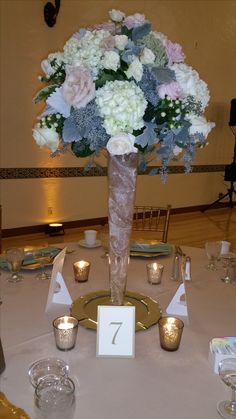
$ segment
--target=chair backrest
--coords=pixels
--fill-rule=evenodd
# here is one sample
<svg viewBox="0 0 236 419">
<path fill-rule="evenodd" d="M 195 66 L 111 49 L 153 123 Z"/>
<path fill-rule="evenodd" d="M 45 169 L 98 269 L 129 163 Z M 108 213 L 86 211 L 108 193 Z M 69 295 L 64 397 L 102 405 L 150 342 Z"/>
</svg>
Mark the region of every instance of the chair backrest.
<svg viewBox="0 0 236 419">
<path fill-rule="evenodd" d="M 134 206 L 133 229 L 135 231 L 154 231 L 159 232 L 162 242 L 167 242 L 170 215 L 171 209 L 171 205 L 167 205 L 166 207 L 141 206 Z"/>
</svg>

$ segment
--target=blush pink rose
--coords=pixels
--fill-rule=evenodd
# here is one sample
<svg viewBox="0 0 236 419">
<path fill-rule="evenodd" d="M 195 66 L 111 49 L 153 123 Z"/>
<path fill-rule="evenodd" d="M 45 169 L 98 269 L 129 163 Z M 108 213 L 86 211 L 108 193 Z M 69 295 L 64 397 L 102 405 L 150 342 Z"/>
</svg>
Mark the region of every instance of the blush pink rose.
<svg viewBox="0 0 236 419">
<path fill-rule="evenodd" d="M 171 98 L 173 100 L 175 100 L 183 97 L 183 92 L 181 88 L 177 82 L 175 81 L 173 81 L 167 84 L 162 84 L 158 89 L 158 95 L 163 99 L 167 96 Z"/>
<path fill-rule="evenodd" d="M 168 66 L 170 66 L 174 64 L 175 63 L 180 63 L 184 61 L 185 56 L 182 50 L 182 46 L 177 43 L 172 43 L 172 42 L 168 40 L 166 44 L 166 51 L 168 58 Z"/>
<path fill-rule="evenodd" d="M 145 23 L 147 22 L 144 15 L 139 13 L 135 13 L 134 15 L 131 15 L 125 18 L 124 21 L 124 25 L 129 29 L 135 28 L 136 27 L 141 26 Z"/>
<path fill-rule="evenodd" d="M 113 50 L 115 46 L 115 41 L 114 36 L 109 36 L 105 38 L 104 38 L 101 43 L 101 47 L 108 51 L 111 50 Z"/>
<path fill-rule="evenodd" d="M 62 86 L 62 95 L 66 103 L 78 109 L 86 106 L 95 96 L 95 83 L 94 83 L 90 73 L 88 70 L 81 67 L 72 67 L 68 72 L 65 80 Z"/>
</svg>

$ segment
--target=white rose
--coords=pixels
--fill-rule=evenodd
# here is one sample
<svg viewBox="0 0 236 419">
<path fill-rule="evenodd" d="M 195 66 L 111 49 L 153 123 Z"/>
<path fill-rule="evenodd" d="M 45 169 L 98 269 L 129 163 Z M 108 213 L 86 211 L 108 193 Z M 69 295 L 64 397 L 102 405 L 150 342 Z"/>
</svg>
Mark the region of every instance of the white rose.
<svg viewBox="0 0 236 419">
<path fill-rule="evenodd" d="M 116 48 L 120 50 L 121 51 L 123 51 L 128 42 L 128 37 L 125 35 L 116 35 L 114 36 L 115 44 Z"/>
<path fill-rule="evenodd" d="M 51 149 L 52 152 L 55 152 L 57 150 L 59 143 L 59 135 L 54 128 L 49 128 L 45 127 L 41 128 L 35 127 L 33 130 L 33 136 L 36 142 L 41 148 L 45 146 Z"/>
<path fill-rule="evenodd" d="M 110 18 L 111 18 L 113 22 L 122 22 L 125 16 L 125 14 L 119 10 L 113 9 L 110 11 L 109 12 Z"/>
<path fill-rule="evenodd" d="M 133 61 L 131 63 L 127 71 L 125 72 L 128 78 L 129 78 L 133 77 L 137 82 L 141 81 L 143 73 L 143 68 L 142 64 L 136 56 Z"/>
<path fill-rule="evenodd" d="M 150 64 L 154 63 L 155 59 L 155 55 L 152 51 L 152 50 L 146 47 L 145 47 L 142 52 L 140 56 L 140 60 L 142 64 Z"/>
<path fill-rule="evenodd" d="M 202 134 L 206 139 L 212 128 L 214 128 L 215 127 L 215 123 L 209 122 L 207 122 L 206 118 L 202 116 L 191 115 L 191 114 L 185 119 L 188 119 L 191 124 L 189 131 L 190 135 L 193 135 L 197 133 Z"/>
<path fill-rule="evenodd" d="M 118 67 L 119 69 L 120 62 L 120 58 L 119 54 L 114 51 L 105 51 L 103 61 L 102 59 L 102 64 L 104 68 L 114 70 L 112 71 L 117 71 Z"/>
<path fill-rule="evenodd" d="M 135 138 L 132 134 L 128 133 L 129 134 L 121 133 L 110 138 L 106 146 L 106 147 L 108 151 L 111 155 L 119 155 L 128 154 L 133 152 L 137 152 L 137 148 L 135 147 L 134 146 Z"/>
</svg>

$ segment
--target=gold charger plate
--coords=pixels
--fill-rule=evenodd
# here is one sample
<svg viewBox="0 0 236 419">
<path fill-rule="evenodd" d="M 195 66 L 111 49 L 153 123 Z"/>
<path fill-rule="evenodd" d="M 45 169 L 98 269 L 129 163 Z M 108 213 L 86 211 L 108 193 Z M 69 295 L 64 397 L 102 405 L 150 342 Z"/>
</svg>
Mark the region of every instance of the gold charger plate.
<svg viewBox="0 0 236 419">
<path fill-rule="evenodd" d="M 71 307 L 71 315 L 78 319 L 80 325 L 90 329 L 96 330 L 97 326 L 97 305 L 112 305 L 109 290 L 102 290 L 100 291 L 92 292 L 80 297 L 74 301 Z M 135 329 L 138 331 L 145 330 L 156 324 L 161 317 L 161 310 L 158 303 L 150 297 L 146 296 L 142 294 L 128 291 L 126 291 L 124 302 L 125 307 L 130 305 L 135 306 L 136 325 Z"/>
<path fill-rule="evenodd" d="M 30 416 L 26 414 L 24 410 L 15 406 L 7 400 L 7 399 L 4 394 L 5 393 L 0 392 L 0 418 L 5 419 L 30 419 Z"/>
</svg>

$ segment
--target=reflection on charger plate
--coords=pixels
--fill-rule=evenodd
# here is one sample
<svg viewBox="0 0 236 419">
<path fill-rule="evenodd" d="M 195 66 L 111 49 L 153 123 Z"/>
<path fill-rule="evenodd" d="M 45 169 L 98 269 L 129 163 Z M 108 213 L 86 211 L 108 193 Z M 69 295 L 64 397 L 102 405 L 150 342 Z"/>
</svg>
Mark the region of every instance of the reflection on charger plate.
<svg viewBox="0 0 236 419">
<path fill-rule="evenodd" d="M 112 305 L 109 290 L 102 290 L 100 291 L 92 292 L 80 297 L 73 302 L 71 309 L 71 315 L 78 319 L 80 325 L 90 329 L 96 330 L 97 326 L 97 305 Z M 150 297 L 134 292 L 126 291 L 124 302 L 126 306 L 130 305 L 135 306 L 136 331 L 146 330 L 158 322 L 161 316 L 161 310 L 158 303 Z"/>
</svg>

